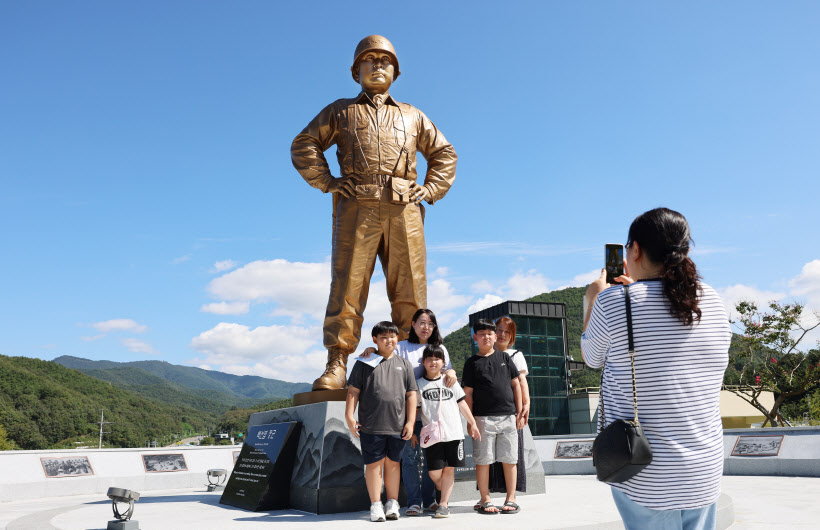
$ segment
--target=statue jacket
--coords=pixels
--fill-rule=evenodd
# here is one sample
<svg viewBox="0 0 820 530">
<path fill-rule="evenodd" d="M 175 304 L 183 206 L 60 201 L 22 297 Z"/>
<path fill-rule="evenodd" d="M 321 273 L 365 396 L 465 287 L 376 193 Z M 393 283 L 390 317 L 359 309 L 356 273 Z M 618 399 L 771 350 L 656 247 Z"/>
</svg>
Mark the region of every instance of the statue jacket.
<svg viewBox="0 0 820 530">
<path fill-rule="evenodd" d="M 453 147 L 429 119 L 419 110 L 409 104 L 397 102 L 388 93 L 379 109 L 367 93 L 363 92 L 355 98 L 338 100 L 325 107 L 292 142 L 291 151 L 293 165 L 311 186 L 326 192 L 333 178 L 323 152 L 335 144 L 337 148 L 336 154 L 343 178 L 357 174 L 361 179 L 356 186 L 357 196 L 370 195 L 374 188 L 388 185 L 385 180 L 390 177 L 416 181 L 417 151 L 427 159 L 427 173 L 423 184 L 429 191 L 428 201 L 431 205 L 447 193 L 455 179 L 457 156 Z"/>
</svg>

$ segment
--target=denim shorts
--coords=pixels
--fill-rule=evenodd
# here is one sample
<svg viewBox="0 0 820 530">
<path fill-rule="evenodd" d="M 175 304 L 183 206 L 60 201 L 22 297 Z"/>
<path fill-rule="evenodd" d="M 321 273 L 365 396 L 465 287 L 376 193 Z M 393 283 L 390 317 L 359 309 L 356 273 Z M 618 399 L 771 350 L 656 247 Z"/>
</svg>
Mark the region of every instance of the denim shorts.
<svg viewBox="0 0 820 530">
<path fill-rule="evenodd" d="M 716 526 L 717 502 L 701 508 L 676 510 L 657 510 L 648 508 L 638 504 L 621 491 L 613 487 L 612 492 L 613 498 L 620 514 L 626 530 L 641 530 L 645 529 L 662 530 L 714 530 Z"/>
<path fill-rule="evenodd" d="M 405 446 L 406 441 L 402 439 L 400 435 L 385 435 L 371 434 L 360 432 L 360 444 L 365 465 L 371 464 L 379 461 L 386 457 L 395 462 L 400 462 Z"/>
</svg>

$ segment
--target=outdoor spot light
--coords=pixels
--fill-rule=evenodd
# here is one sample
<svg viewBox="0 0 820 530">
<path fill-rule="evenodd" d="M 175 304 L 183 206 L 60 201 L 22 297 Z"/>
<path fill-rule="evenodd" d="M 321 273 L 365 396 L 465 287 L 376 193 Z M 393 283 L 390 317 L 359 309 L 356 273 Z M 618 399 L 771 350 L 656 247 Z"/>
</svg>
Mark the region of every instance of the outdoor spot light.
<svg viewBox="0 0 820 530">
<path fill-rule="evenodd" d="M 140 499 L 140 493 L 122 488 L 112 487 L 108 489 L 107 495 L 112 501 L 113 514 L 117 520 L 108 522 L 107 530 L 139 530 L 139 525 L 137 521 L 131 521 L 134 509 L 134 502 Z M 119 504 L 127 504 L 128 508 L 123 512 L 120 511 Z"/>
<path fill-rule="evenodd" d="M 208 483 L 209 483 L 207 491 L 211 492 L 216 490 L 217 488 L 224 487 L 225 482 L 227 479 L 227 469 L 209 469 L 207 472 Z"/>
</svg>

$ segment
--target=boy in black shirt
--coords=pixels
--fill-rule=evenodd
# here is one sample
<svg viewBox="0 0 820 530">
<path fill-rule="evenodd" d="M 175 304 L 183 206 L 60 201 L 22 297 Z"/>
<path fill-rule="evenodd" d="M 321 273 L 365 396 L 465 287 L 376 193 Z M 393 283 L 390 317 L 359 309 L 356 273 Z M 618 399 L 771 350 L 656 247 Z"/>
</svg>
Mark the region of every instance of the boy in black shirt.
<svg viewBox="0 0 820 530">
<path fill-rule="evenodd" d="M 475 323 L 473 338 L 479 347 L 479 353 L 468 359 L 464 364 L 462 385 L 466 395 L 466 400 L 476 420 L 482 438 L 473 442 L 473 448 L 477 482 L 481 497 L 479 512 L 483 514 L 497 514 L 500 510 L 493 505 L 489 492 L 489 466 L 497 461 L 502 462 L 507 492 L 506 499 L 499 513 L 509 514 L 519 512 L 520 508 L 515 502 L 515 492 L 517 473 L 518 447 L 517 429 L 524 426 L 519 414 L 522 409 L 522 397 L 517 368 L 507 353 L 493 350 L 496 326 L 492 321 L 481 319 Z"/>
<path fill-rule="evenodd" d="M 372 356 L 366 361 L 356 361 L 349 379 L 345 413 L 347 425 L 352 434 L 360 439 L 365 468 L 365 478 L 371 502 L 371 521 L 396 520 L 399 515 L 398 497 L 400 476 L 400 463 L 406 440 L 413 434 L 417 403 L 417 388 L 413 367 L 410 362 L 394 354 L 397 344 L 398 329 L 392 322 L 384 321 L 373 327 L 372 335 L 380 357 Z M 388 500 L 383 508 L 381 501 L 382 465 L 384 469 L 384 483 Z M 358 422 L 353 417 L 358 402 L 359 407 Z"/>
</svg>

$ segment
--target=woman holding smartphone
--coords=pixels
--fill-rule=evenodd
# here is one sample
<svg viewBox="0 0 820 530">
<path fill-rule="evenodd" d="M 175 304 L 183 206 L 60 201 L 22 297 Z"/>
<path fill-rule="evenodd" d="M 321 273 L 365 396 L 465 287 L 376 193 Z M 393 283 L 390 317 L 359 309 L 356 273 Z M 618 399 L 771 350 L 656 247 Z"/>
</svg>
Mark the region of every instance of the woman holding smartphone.
<svg viewBox="0 0 820 530">
<path fill-rule="evenodd" d="M 601 386 L 607 421 L 633 418 L 633 376 L 628 344 L 625 297 L 629 296 L 633 331 L 635 384 L 641 425 L 653 452 L 653 462 L 630 480 L 611 484 L 613 497 L 627 529 L 660 528 L 713 529 L 716 524 L 716 505 L 720 493 L 723 468 L 723 433 L 719 407 L 720 391 L 728 359 L 731 331 L 722 301 L 716 292 L 702 281 L 689 255 L 691 240 L 689 225 L 681 213 L 664 208 L 657 208 L 638 216 L 629 228 L 626 250 L 626 275 L 616 278 L 616 286 L 606 283 L 606 269 L 586 290 L 587 305 L 581 347 L 586 364 L 593 368 L 603 367 Z"/>
</svg>

